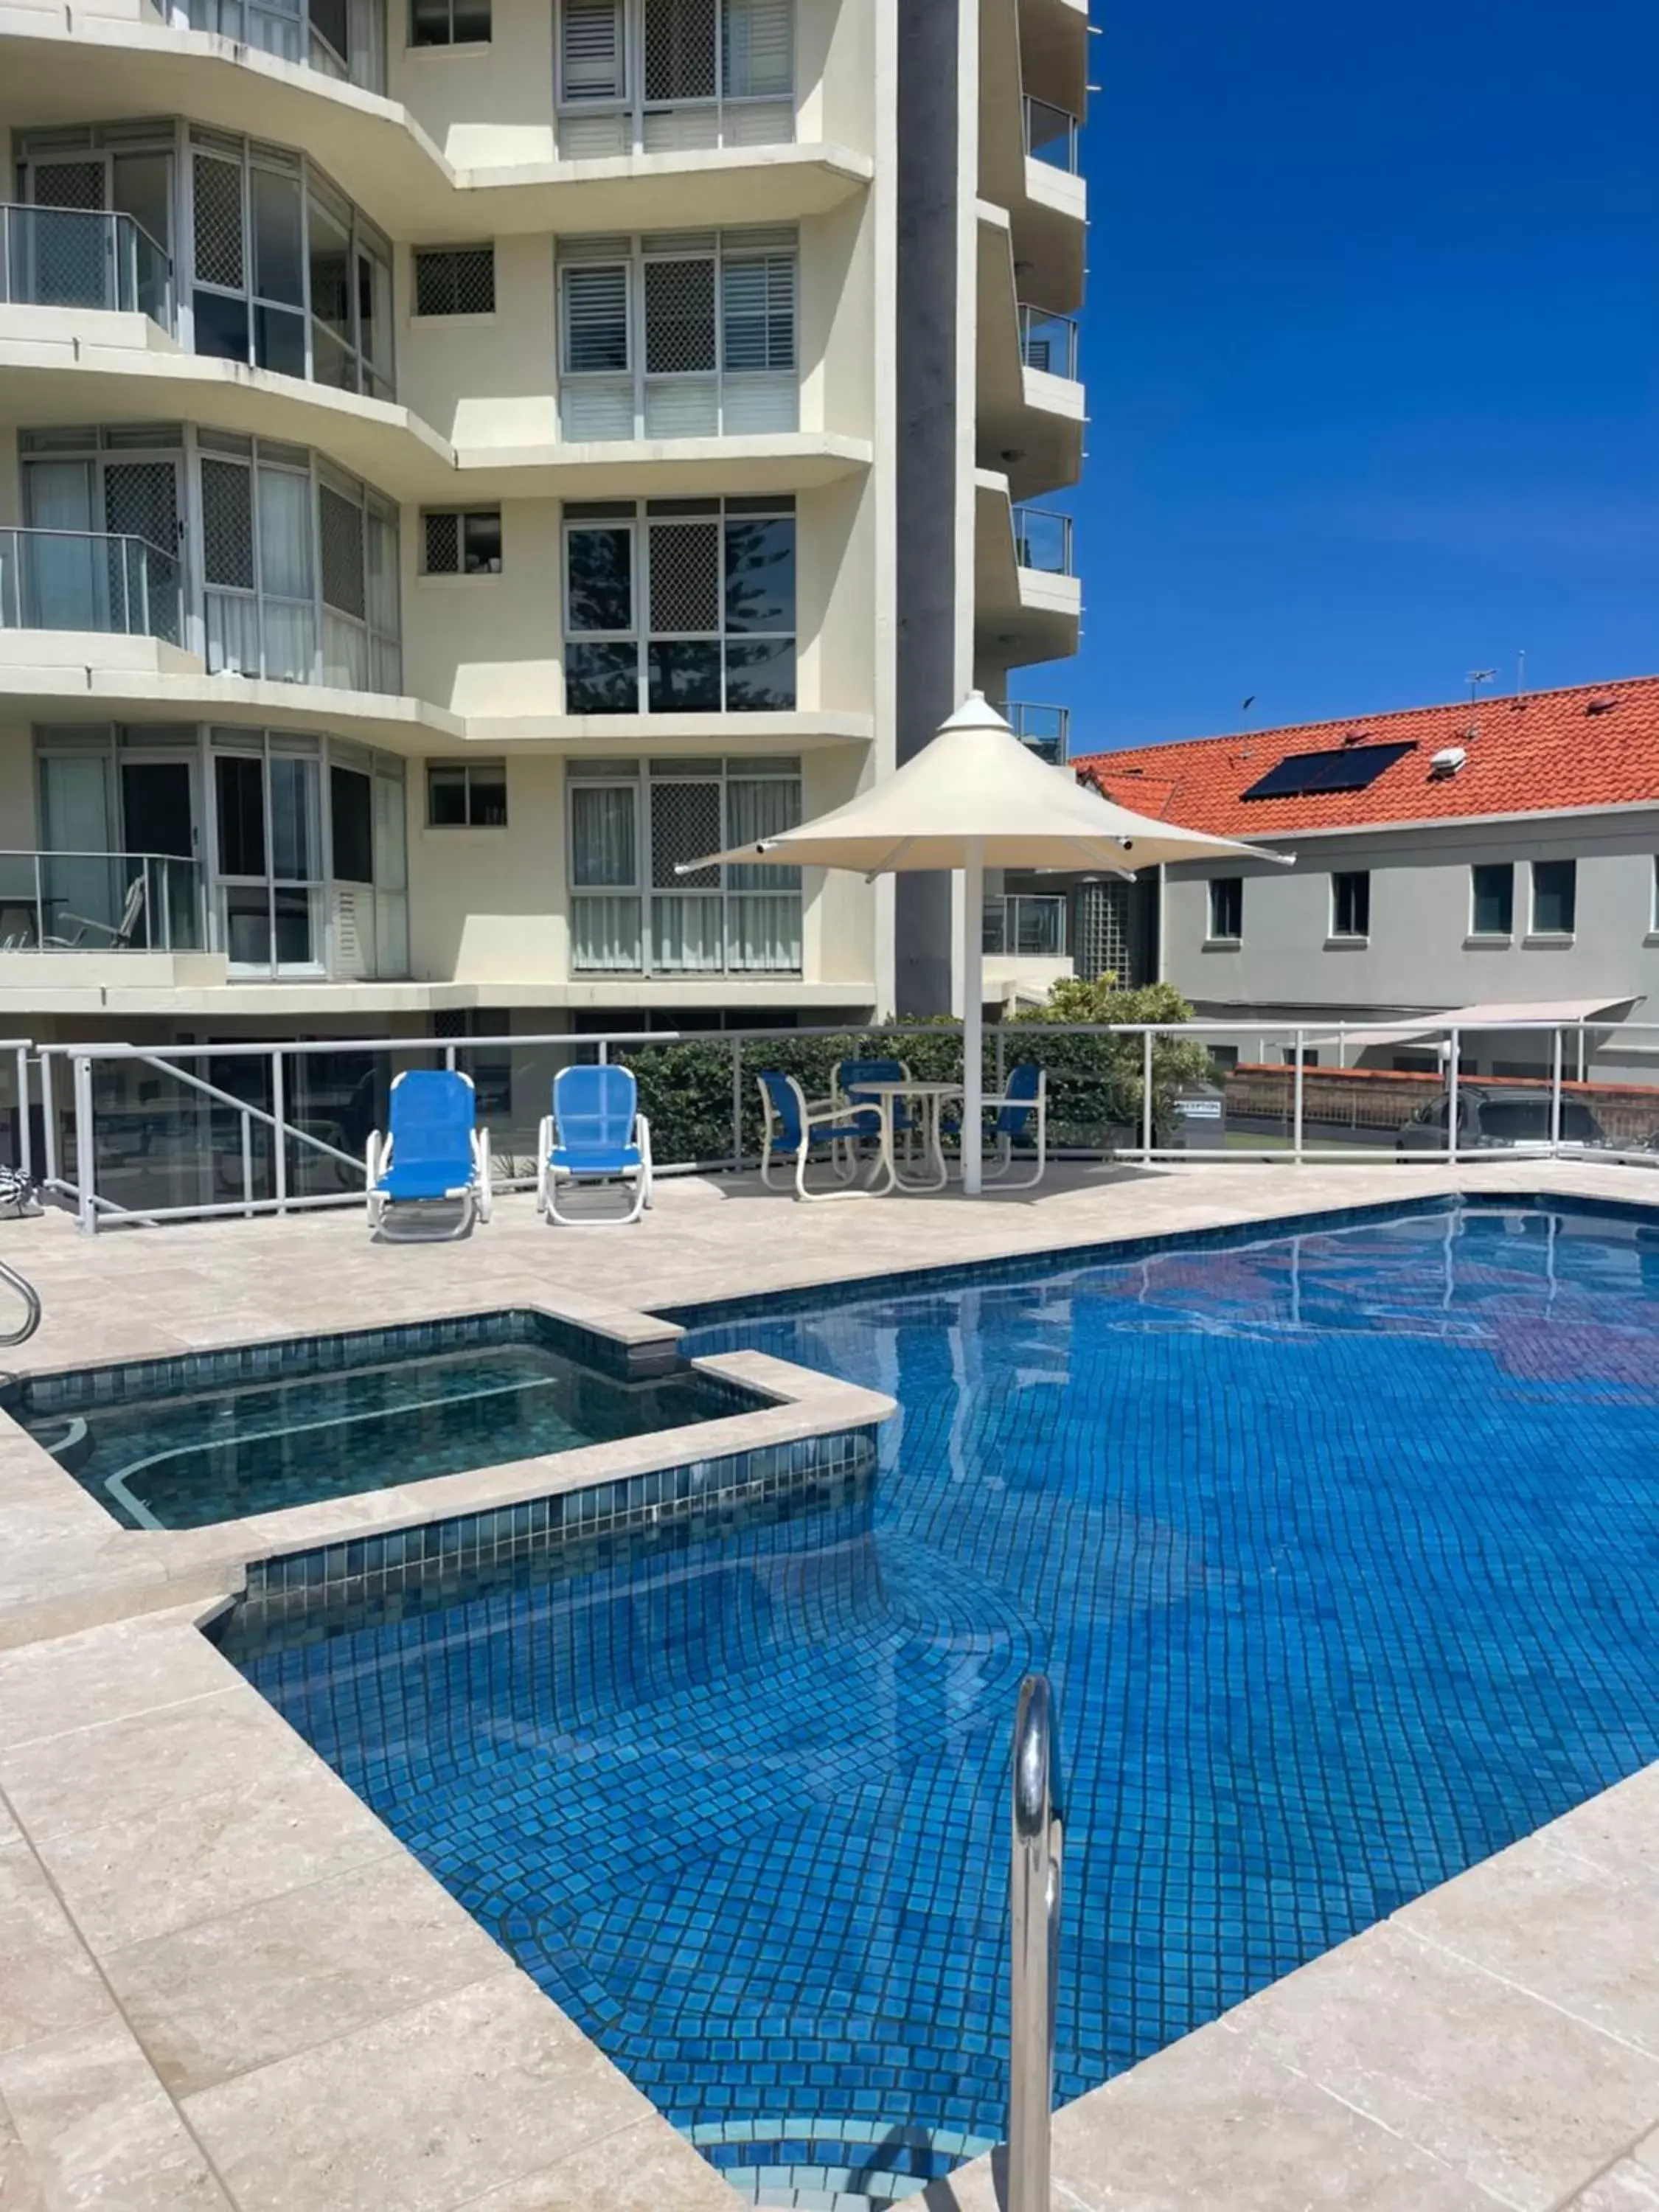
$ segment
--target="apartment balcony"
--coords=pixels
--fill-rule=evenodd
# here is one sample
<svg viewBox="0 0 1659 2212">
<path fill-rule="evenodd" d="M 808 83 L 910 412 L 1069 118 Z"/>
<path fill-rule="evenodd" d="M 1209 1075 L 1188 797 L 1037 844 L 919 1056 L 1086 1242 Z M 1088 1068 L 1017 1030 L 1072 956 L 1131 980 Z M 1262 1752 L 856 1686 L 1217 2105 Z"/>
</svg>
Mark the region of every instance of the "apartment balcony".
<svg viewBox="0 0 1659 2212">
<path fill-rule="evenodd" d="M 171 336 L 176 331 L 176 301 L 171 259 L 164 249 L 131 215 L 0 203 L 0 305 L 85 309 L 105 313 L 142 314 Z"/>
<path fill-rule="evenodd" d="M 975 658 L 992 666 L 1006 667 L 1068 656 L 1076 651 L 1081 617 L 1081 589 L 1075 572 L 1073 519 L 1056 511 L 1009 501 L 1007 477 L 983 468 L 976 471 L 975 529 Z"/>
<path fill-rule="evenodd" d="M 147 638 L 178 647 L 185 634 L 185 614 L 181 570 L 177 559 L 137 536 L 29 529 L 0 529 L 0 630 L 89 633 L 100 635 Z"/>
<path fill-rule="evenodd" d="M 224 963 L 207 951 L 208 926 L 202 872 L 195 860 L 170 854 L 66 849 L 0 850 L 0 997 L 16 994 L 11 1003 L 43 1006 L 55 995 L 76 1006 L 98 1002 L 109 986 L 167 993 L 184 986 L 210 987 L 223 979 Z"/>
<path fill-rule="evenodd" d="M 1069 708 L 1025 702 L 1009 702 L 1000 704 L 998 708 L 1022 743 L 1049 765 L 1061 766 L 1069 758 Z"/>
<path fill-rule="evenodd" d="M 678 891 L 647 896 L 574 893 L 571 902 L 571 970 L 573 977 L 678 977 L 690 981 L 732 976 L 747 980 L 799 978 L 802 971 L 802 897 L 799 890 Z"/>
<path fill-rule="evenodd" d="M 1070 977 L 1075 971 L 1066 945 L 1068 901 L 1062 896 L 1023 894 L 986 898 L 983 912 L 982 937 L 987 995 L 1013 1006 L 1042 1002 L 1054 981 Z"/>
<path fill-rule="evenodd" d="M 1087 16 L 1069 0 L 983 0 L 980 13 L 980 195 L 1007 214 L 1021 295 L 1067 314 L 1082 304 L 1087 198 L 1080 157 Z"/>
<path fill-rule="evenodd" d="M 1006 474 L 1015 497 L 1024 499 L 1067 488 L 1080 477 L 1086 412 L 1085 390 L 1079 380 L 1079 331 L 1076 319 L 1020 298 L 1011 226 L 1006 212 L 981 201 L 978 210 L 976 422 L 978 458 L 982 465 Z"/>
</svg>

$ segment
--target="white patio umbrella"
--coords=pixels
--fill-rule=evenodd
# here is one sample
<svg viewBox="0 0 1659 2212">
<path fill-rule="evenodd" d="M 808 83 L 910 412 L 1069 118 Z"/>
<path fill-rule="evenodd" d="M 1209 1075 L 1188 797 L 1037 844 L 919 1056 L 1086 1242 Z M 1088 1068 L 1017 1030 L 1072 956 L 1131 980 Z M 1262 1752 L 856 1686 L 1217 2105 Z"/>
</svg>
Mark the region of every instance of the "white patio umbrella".
<svg viewBox="0 0 1659 2212">
<path fill-rule="evenodd" d="M 1216 857 L 1281 860 L 1253 846 L 1147 818 L 1118 806 L 1043 762 L 1016 738 L 1006 720 L 975 690 L 922 750 L 879 784 L 816 820 L 680 867 L 681 874 L 719 863 L 831 866 L 874 876 L 897 872 L 958 871 L 963 873 L 961 962 L 963 995 L 964 1100 L 961 1157 L 964 1192 L 981 1192 L 983 1086 L 981 1061 L 983 875 L 986 867 L 1115 872 L 1131 878 L 1139 867 Z"/>
</svg>

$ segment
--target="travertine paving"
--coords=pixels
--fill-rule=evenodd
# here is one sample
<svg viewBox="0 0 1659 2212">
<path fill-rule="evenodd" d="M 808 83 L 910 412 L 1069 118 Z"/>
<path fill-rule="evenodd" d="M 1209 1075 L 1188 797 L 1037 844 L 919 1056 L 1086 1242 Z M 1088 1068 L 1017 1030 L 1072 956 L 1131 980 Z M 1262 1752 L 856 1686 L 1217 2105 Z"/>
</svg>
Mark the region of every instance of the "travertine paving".
<svg viewBox="0 0 1659 2212">
<path fill-rule="evenodd" d="M 0 2205 L 7 2212 L 170 2212 L 181 2206 L 279 2212 L 712 2212 L 737 2200 L 197 1631 L 234 1582 L 235 1545 L 175 1551 L 121 1528 L 10 1423 L 1 1420 L 0 1694 Z M 1421 1900 L 1057 2116 L 1054 2203 L 1069 2212 L 1295 2212 L 1340 2206 L 1370 2212 L 1659 2212 L 1659 1770 L 1649 1770 Z M 1659 1206 L 1659 1175 L 1518 1162 L 1448 1170 L 1219 1164 L 1073 1175 L 1025 1199 L 902 1200 L 805 1209 L 742 1183 L 668 1182 L 637 1230 L 548 1231 L 522 1199 L 460 1245 L 374 1247 L 355 1213 L 78 1236 L 63 1218 L 0 1225 L 0 1253 L 40 1283 L 48 1321 L 20 1358 L 32 1367 L 76 1364 L 529 1302 L 597 1316 L 854 1276 L 1316 1211 L 1467 1186 L 1585 1193 Z M 923 2202 L 975 2212 L 1003 2202 L 995 2159 L 937 2186 Z"/>
</svg>

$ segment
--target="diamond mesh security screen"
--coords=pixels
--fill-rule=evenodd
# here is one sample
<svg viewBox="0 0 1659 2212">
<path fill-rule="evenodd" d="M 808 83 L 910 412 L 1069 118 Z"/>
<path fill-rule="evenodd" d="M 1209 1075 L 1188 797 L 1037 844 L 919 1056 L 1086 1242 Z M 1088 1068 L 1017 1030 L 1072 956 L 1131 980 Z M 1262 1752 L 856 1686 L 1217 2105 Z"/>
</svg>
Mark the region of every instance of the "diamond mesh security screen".
<svg viewBox="0 0 1659 2212">
<path fill-rule="evenodd" d="M 717 866 L 678 877 L 675 866 L 721 848 L 721 791 L 718 781 L 706 783 L 664 783 L 653 785 L 650 795 L 653 887 L 659 890 L 718 889 L 720 872 Z"/>
<path fill-rule="evenodd" d="M 104 475 L 105 527 L 111 534 L 138 537 L 164 554 L 173 555 L 177 548 L 176 471 L 171 462 L 112 463 L 106 465 Z"/>
<path fill-rule="evenodd" d="M 416 301 L 415 313 L 422 317 L 493 313 L 495 305 L 494 247 L 482 247 L 417 251 L 414 257 Z"/>
<path fill-rule="evenodd" d="M 644 90 L 647 101 L 712 99 L 717 93 L 717 0 L 644 0 Z"/>
<path fill-rule="evenodd" d="M 714 305 L 715 264 L 712 258 L 647 262 L 644 270 L 647 374 L 713 372 L 716 366 Z"/>
<path fill-rule="evenodd" d="M 252 472 L 246 466 L 204 457 L 200 464 L 205 582 L 211 586 L 251 590 L 254 587 Z"/>
<path fill-rule="evenodd" d="M 35 204 L 55 209 L 89 210 L 101 210 L 105 204 L 105 172 L 103 161 L 42 162 L 34 168 L 33 196 Z"/>
<path fill-rule="evenodd" d="M 325 485 L 319 487 L 319 524 L 323 598 L 328 605 L 360 618 L 366 613 L 362 511 Z"/>
<path fill-rule="evenodd" d="M 426 573 L 433 574 L 457 574 L 460 569 L 460 515 L 452 513 L 429 513 L 424 516 Z"/>
<path fill-rule="evenodd" d="M 198 152 L 193 157 L 194 200 L 193 228 L 195 276 L 198 282 L 241 290 L 245 283 L 242 214 L 242 173 L 240 167 Z"/>
<path fill-rule="evenodd" d="M 650 629 L 656 635 L 710 635 L 720 630 L 720 525 L 714 519 L 682 523 L 653 523 L 650 529 Z"/>
</svg>

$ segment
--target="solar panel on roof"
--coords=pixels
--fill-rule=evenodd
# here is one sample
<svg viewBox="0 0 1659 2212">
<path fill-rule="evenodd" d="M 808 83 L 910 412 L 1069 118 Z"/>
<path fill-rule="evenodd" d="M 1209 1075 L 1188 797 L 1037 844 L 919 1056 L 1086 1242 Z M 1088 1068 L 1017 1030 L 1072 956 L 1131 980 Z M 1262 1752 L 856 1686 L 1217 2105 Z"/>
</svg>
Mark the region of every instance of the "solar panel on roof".
<svg viewBox="0 0 1659 2212">
<path fill-rule="evenodd" d="M 1241 794 L 1243 799 L 1350 792 L 1367 788 L 1393 763 L 1416 748 L 1410 743 L 1395 743 L 1314 752 L 1287 757 Z"/>
</svg>

